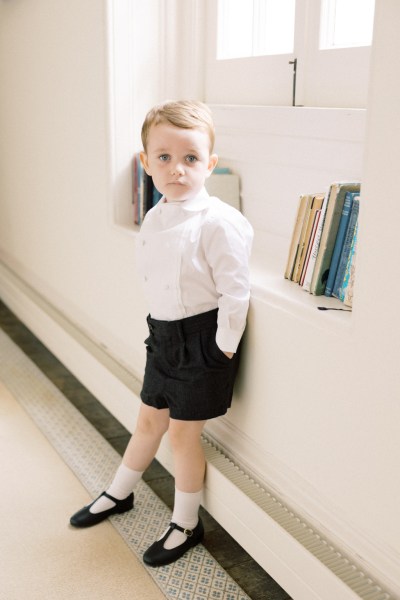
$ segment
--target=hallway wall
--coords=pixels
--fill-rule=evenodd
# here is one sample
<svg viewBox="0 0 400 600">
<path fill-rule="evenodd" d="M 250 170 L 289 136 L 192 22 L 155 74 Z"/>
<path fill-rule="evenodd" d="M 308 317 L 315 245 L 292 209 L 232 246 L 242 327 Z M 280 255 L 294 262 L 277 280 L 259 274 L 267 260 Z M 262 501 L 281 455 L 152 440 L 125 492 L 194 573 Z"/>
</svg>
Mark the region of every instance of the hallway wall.
<svg viewBox="0 0 400 600">
<path fill-rule="evenodd" d="M 1 88 L 1 249 L 2 257 L 29 283 L 112 352 L 140 369 L 144 363 L 142 347 L 137 350 L 125 333 L 130 330 L 142 338 L 144 333 L 144 309 L 136 280 L 133 257 L 133 239 L 115 230 L 112 223 L 111 154 L 107 65 L 108 57 L 105 3 L 96 1 L 51 2 L 39 0 L 33 3 L 15 2 L 1 6 L 0 66 Z"/>
</svg>

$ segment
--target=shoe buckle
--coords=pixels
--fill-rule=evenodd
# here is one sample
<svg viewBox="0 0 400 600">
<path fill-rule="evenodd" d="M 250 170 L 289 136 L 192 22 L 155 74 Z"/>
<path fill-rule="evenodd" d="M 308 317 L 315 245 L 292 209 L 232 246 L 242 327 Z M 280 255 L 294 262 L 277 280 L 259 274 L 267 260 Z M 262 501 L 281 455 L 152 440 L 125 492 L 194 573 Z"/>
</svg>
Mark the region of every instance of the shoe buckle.
<svg viewBox="0 0 400 600">
<path fill-rule="evenodd" d="M 184 528 L 183 533 L 189 538 L 193 536 L 193 531 L 189 529 L 185 529 Z"/>
</svg>

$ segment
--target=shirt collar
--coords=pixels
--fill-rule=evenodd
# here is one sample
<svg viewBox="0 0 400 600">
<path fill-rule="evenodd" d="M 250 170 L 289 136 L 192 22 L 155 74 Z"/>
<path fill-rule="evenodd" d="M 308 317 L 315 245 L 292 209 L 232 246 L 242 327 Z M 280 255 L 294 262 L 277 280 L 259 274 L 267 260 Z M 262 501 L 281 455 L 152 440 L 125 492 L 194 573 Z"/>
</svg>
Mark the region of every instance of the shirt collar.
<svg viewBox="0 0 400 600">
<path fill-rule="evenodd" d="M 204 187 L 196 196 L 187 200 L 180 202 L 171 203 L 167 203 L 164 196 L 160 201 L 160 203 L 173 205 L 177 206 L 178 205 L 184 210 L 193 212 L 200 211 L 209 206 L 210 201 L 210 197 L 208 193 Z"/>
</svg>

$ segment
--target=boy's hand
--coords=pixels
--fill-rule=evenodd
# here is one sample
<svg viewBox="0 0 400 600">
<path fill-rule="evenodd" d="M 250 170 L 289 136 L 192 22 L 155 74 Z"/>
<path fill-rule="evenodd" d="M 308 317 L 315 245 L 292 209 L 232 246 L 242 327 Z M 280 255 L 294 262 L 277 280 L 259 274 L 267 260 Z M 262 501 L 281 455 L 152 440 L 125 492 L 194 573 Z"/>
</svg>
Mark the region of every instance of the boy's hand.
<svg viewBox="0 0 400 600">
<path fill-rule="evenodd" d="M 224 353 L 229 359 L 233 359 L 231 358 L 235 355 L 234 354 L 233 352 L 224 352 Z"/>
</svg>

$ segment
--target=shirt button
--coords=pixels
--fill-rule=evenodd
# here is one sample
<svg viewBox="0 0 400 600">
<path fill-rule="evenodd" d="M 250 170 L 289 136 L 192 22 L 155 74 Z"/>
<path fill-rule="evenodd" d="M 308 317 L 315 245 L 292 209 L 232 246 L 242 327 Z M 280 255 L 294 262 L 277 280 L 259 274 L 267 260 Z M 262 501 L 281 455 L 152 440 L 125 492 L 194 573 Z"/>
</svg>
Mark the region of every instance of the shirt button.
<svg viewBox="0 0 400 600">
<path fill-rule="evenodd" d="M 167 283 L 164 287 L 165 290 L 168 290 L 170 287 Z"/>
<path fill-rule="evenodd" d="M 144 281 L 147 282 L 148 281 L 148 277 L 146 276 L 144 276 Z"/>
<path fill-rule="evenodd" d="M 146 244 L 146 240 L 143 240 L 142 243 L 143 246 L 147 245 Z"/>
</svg>

